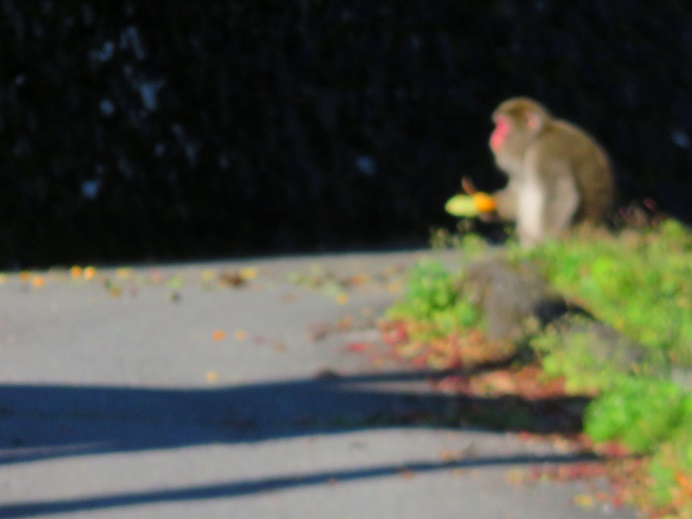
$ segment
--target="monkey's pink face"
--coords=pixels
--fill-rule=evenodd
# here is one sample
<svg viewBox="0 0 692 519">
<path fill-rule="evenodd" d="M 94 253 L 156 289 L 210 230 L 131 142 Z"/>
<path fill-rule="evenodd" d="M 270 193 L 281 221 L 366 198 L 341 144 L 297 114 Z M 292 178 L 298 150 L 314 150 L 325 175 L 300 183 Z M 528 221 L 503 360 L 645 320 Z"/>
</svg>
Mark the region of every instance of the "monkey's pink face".
<svg viewBox="0 0 692 519">
<path fill-rule="evenodd" d="M 496 126 L 490 137 L 489 145 L 493 152 L 498 152 L 504 143 L 510 130 L 510 122 L 506 117 L 499 115 L 494 118 Z"/>
</svg>

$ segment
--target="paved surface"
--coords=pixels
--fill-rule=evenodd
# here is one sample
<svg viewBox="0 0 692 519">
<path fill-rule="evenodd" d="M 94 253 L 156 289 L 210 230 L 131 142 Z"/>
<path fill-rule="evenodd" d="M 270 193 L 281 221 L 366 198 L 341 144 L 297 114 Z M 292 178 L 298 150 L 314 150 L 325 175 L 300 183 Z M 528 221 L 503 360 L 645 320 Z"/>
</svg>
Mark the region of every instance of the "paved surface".
<svg viewBox="0 0 692 519">
<path fill-rule="evenodd" d="M 528 443 L 511 434 L 428 425 L 409 417 L 459 413 L 454 398 L 425 390 L 424 375 L 392 365 L 375 365 L 367 354 L 350 352 L 345 344 L 374 340 L 376 333 L 369 324 L 396 295 L 397 269 L 409 265 L 420 253 L 369 254 L 137 268 L 133 271 L 97 270 L 92 280 L 72 279 L 67 271 L 56 271 L 23 280 L 13 273 L 0 279 L 0 517 L 259 518 L 438 518 L 511 519 L 636 517 L 633 511 L 572 505 L 574 495 L 592 492 L 601 481 L 558 482 L 521 485 L 507 481 L 509 473 L 546 462 L 569 463 L 574 459 L 547 443 Z M 369 281 L 344 289 L 328 283 L 311 290 L 286 280 L 297 273 L 319 280 L 322 271 L 345 275 L 375 274 Z M 218 276 L 232 285 L 239 268 L 258 267 L 257 277 L 241 288 L 221 286 Z"/>
</svg>

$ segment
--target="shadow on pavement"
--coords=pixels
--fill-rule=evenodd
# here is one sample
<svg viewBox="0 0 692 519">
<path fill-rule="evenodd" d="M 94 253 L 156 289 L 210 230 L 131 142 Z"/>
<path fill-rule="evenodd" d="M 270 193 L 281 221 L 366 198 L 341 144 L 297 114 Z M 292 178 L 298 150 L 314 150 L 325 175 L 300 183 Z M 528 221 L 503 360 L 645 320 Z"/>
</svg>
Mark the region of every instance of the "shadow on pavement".
<svg viewBox="0 0 692 519">
<path fill-rule="evenodd" d="M 78 499 L 50 500 L 28 503 L 23 503 L 0 506 L 0 518 L 27 517 L 50 514 L 58 514 L 155 503 L 240 497 L 264 492 L 284 490 L 297 487 L 332 484 L 358 480 L 392 476 L 408 471 L 418 474 L 435 471 L 489 466 L 546 463 L 575 463 L 594 458 L 587 455 L 553 455 L 551 456 L 522 456 L 469 459 L 445 462 L 417 462 L 400 465 L 386 465 L 357 469 L 313 473 L 305 475 L 296 474 L 287 476 L 172 489 L 105 495 Z"/>
<path fill-rule="evenodd" d="M 85 386 L 25 385 L 0 385 L 0 465 L 56 457 L 188 446 L 217 442 L 246 442 L 323 433 L 335 433 L 382 426 L 474 427 L 511 430 L 534 430 L 540 432 L 569 432 L 579 427 L 580 413 L 586 403 L 585 399 L 569 398 L 527 401 L 516 397 L 490 398 L 473 398 L 426 391 L 426 381 L 446 376 L 443 372 L 400 372 L 342 377 L 329 372 L 307 379 L 218 388 L 184 389 Z M 565 408 L 572 408 L 572 415 L 564 416 Z"/>
<path fill-rule="evenodd" d="M 425 391 L 426 381 L 446 373 L 408 371 L 346 377 L 326 372 L 312 379 L 207 389 L 157 389 L 153 388 L 37 385 L 0 385 L 0 465 L 61 457 L 182 447 L 216 443 L 251 442 L 317 434 L 332 434 L 377 427 L 474 427 L 524 430 L 532 428 L 540 432 L 570 431 L 578 427 L 579 416 L 565 418 L 561 411 L 568 407 L 581 412 L 586 402 L 578 399 L 528 401 L 515 398 L 469 398 Z M 381 477 L 401 472 L 402 466 L 386 466 L 224 483 L 207 486 L 90 497 L 85 499 L 47 501 L 0 506 L 0 517 L 19 517 L 158 502 L 229 497 L 329 482 Z M 422 462 L 406 466 L 416 472 L 422 472 L 475 466 L 548 462 L 569 462 L 584 459 L 574 456 L 528 457 L 473 458 L 446 462 Z"/>
</svg>

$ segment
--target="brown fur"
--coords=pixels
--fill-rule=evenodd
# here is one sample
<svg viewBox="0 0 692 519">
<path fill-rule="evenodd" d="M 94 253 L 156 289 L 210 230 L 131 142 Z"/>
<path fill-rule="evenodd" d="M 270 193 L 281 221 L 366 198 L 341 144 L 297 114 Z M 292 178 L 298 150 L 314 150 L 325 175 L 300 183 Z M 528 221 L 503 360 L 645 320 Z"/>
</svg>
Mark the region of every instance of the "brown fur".
<svg viewBox="0 0 692 519">
<path fill-rule="evenodd" d="M 522 97 L 505 100 L 493 113 L 493 120 L 500 124 L 509 123 L 510 129 L 494 151 L 496 164 L 509 178 L 508 187 L 494 194 L 500 218 L 511 221 L 516 220 L 521 243 L 530 245 L 561 234 L 571 226 L 581 222 L 602 223 L 612 209 L 615 193 L 615 184 L 607 154 L 594 138 L 576 125 L 553 117 L 545 107 L 532 99 Z"/>
</svg>

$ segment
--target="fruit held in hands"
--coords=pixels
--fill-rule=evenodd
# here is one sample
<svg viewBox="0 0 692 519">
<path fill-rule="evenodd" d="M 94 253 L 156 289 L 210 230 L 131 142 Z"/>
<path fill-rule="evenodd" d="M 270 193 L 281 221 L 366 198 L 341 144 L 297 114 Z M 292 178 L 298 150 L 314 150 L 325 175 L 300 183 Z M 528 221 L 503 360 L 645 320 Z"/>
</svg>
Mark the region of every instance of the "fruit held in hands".
<svg viewBox="0 0 692 519">
<path fill-rule="evenodd" d="M 479 212 L 473 201 L 473 197 L 468 195 L 455 195 L 446 202 L 445 207 L 446 211 L 454 216 L 461 217 L 470 217 L 477 216 Z"/>
<path fill-rule="evenodd" d="M 481 192 L 477 192 L 472 195 L 456 195 L 449 199 L 445 205 L 445 210 L 452 215 L 459 217 L 475 217 L 482 213 L 491 212 L 495 210 L 495 203 L 492 197 L 486 193 Z"/>
</svg>

